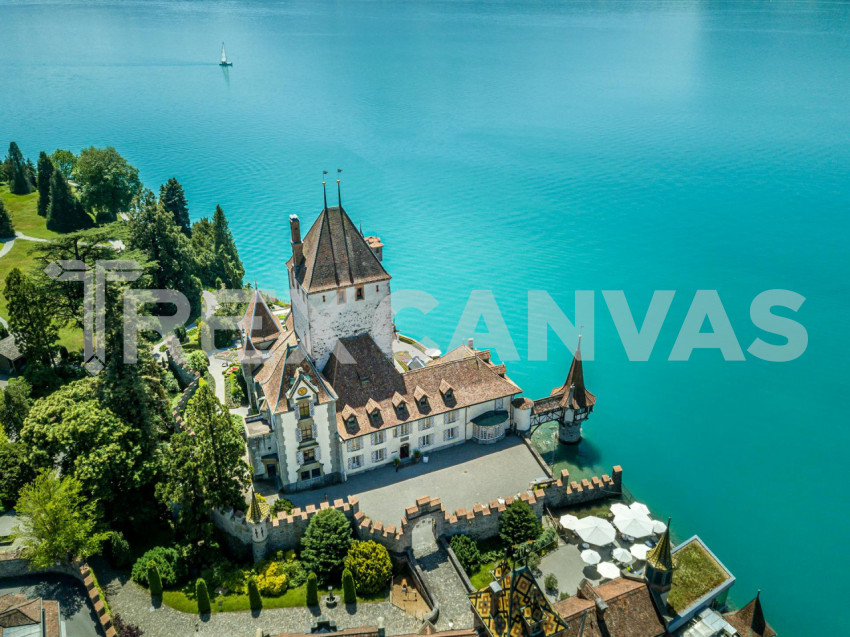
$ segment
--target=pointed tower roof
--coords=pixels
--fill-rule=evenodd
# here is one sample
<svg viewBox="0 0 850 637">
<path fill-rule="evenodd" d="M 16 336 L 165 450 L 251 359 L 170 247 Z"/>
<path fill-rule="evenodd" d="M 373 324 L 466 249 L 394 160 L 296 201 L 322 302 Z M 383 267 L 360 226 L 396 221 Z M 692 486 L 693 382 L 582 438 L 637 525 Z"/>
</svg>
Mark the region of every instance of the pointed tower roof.
<svg viewBox="0 0 850 637">
<path fill-rule="evenodd" d="M 550 396 L 563 395 L 560 403 L 562 407 L 573 409 L 592 407 L 595 403 L 596 399 L 595 395 L 588 391 L 585 386 L 583 372 L 583 367 L 581 351 L 581 335 L 579 335 L 578 343 L 572 363 L 567 377 L 564 384 L 552 390 Z"/>
<path fill-rule="evenodd" d="M 303 239 L 303 262 L 293 269 L 293 274 L 304 289 L 309 293 L 319 292 L 368 283 L 390 280 L 390 276 L 342 207 L 330 207 L 326 206 Z M 291 258 L 287 264 L 292 269 L 293 263 Z"/>
<path fill-rule="evenodd" d="M 647 553 L 646 560 L 647 564 L 651 566 L 657 570 L 672 571 L 673 569 L 672 550 L 670 536 L 670 518 L 668 518 L 667 529 L 659 542 Z"/>
<path fill-rule="evenodd" d="M 272 313 L 259 290 L 255 289 L 254 294 L 242 319 L 239 324 L 253 344 L 257 344 L 276 339 L 282 331 L 281 325 L 277 316 Z"/>
<path fill-rule="evenodd" d="M 726 616 L 725 618 L 736 630 L 743 637 L 775 637 L 776 633 L 766 621 L 760 600 L 760 591 L 758 591 L 756 597 L 740 610 Z"/>
<path fill-rule="evenodd" d="M 264 501 L 261 502 L 252 488 L 251 495 L 251 500 L 248 512 L 246 518 L 249 522 L 256 524 L 260 522 L 268 515 L 270 508 L 268 504 Z"/>
</svg>

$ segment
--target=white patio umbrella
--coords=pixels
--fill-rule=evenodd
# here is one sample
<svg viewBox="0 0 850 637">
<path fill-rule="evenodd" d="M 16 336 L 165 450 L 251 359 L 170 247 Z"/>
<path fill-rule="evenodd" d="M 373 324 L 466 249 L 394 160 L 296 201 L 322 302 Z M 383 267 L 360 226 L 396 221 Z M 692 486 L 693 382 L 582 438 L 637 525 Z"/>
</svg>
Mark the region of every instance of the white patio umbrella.
<svg viewBox="0 0 850 637">
<path fill-rule="evenodd" d="M 559 521 L 562 527 L 568 530 L 575 530 L 575 526 L 579 519 L 575 516 L 570 514 L 566 514 L 561 517 Z"/>
<path fill-rule="evenodd" d="M 635 559 L 631 552 L 627 549 L 618 547 L 613 552 L 613 558 L 618 562 L 626 564 L 631 564 Z"/>
<path fill-rule="evenodd" d="M 574 530 L 584 542 L 598 546 L 604 546 L 613 543 L 616 536 L 616 531 L 609 521 L 595 516 L 589 516 L 579 520 Z"/>
<path fill-rule="evenodd" d="M 645 515 L 649 515 L 650 512 L 648 507 L 644 504 L 639 502 L 633 502 L 629 508 L 636 511 L 644 513 Z"/>
<path fill-rule="evenodd" d="M 603 578 L 612 579 L 616 578 L 620 576 L 620 568 L 611 562 L 603 562 L 598 564 L 596 568 L 599 573 Z"/>
<path fill-rule="evenodd" d="M 653 534 L 653 523 L 651 519 L 644 514 L 640 513 L 635 510 L 629 510 L 628 512 L 614 517 L 614 525 L 624 534 L 637 538 L 649 536 Z"/>
<path fill-rule="evenodd" d="M 635 544 L 630 547 L 629 551 L 636 559 L 641 560 L 645 560 L 648 552 L 651 548 L 643 544 Z"/>
<path fill-rule="evenodd" d="M 653 523 L 653 532 L 657 534 L 663 534 L 667 529 L 667 524 L 659 520 L 655 520 Z"/>
<path fill-rule="evenodd" d="M 594 565 L 598 564 L 602 560 L 600 555 L 596 550 L 588 549 L 581 552 L 581 557 L 584 562 L 589 565 Z"/>
<path fill-rule="evenodd" d="M 630 510 L 628 506 L 620 502 L 618 502 L 611 505 L 610 510 L 615 516 L 623 513 Z"/>
</svg>

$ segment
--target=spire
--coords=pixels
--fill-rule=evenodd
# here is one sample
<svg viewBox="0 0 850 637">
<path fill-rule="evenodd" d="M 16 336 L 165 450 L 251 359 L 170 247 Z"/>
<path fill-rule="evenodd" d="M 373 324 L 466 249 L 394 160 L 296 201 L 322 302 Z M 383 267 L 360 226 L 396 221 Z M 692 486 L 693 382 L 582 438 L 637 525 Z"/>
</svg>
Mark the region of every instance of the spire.
<svg viewBox="0 0 850 637">
<path fill-rule="evenodd" d="M 251 495 L 251 500 L 249 509 L 247 517 L 248 521 L 254 523 L 258 523 L 262 519 L 262 515 L 261 511 L 260 506 L 255 493 L 252 488 Z"/>
<path fill-rule="evenodd" d="M 568 375 L 563 385 L 554 389 L 550 395 L 563 394 L 561 405 L 569 409 L 592 407 L 595 403 L 595 396 L 586 390 L 583 373 L 583 367 L 581 351 L 581 335 L 580 333 L 574 357 L 569 370 Z"/>
<path fill-rule="evenodd" d="M 670 524 L 671 518 L 668 518 L 667 528 L 661 539 L 654 548 L 647 553 L 646 559 L 646 563 L 657 570 L 672 571 L 673 565 L 670 534 Z"/>
<path fill-rule="evenodd" d="M 322 182 L 323 189 L 324 203 L 324 209 L 327 210 L 327 199 L 326 186 L 326 182 L 324 179 Z"/>
<path fill-rule="evenodd" d="M 760 589 L 759 589 L 755 598 L 752 603 L 753 605 L 753 610 L 749 630 L 749 637 L 753 637 L 753 635 L 763 635 L 767 625 L 760 600 Z"/>
<path fill-rule="evenodd" d="M 338 177 L 336 181 L 337 185 L 338 193 L 338 205 L 341 210 L 342 208 L 341 199 L 340 180 L 339 175 L 341 174 L 342 170 L 343 169 L 337 169 Z"/>
</svg>

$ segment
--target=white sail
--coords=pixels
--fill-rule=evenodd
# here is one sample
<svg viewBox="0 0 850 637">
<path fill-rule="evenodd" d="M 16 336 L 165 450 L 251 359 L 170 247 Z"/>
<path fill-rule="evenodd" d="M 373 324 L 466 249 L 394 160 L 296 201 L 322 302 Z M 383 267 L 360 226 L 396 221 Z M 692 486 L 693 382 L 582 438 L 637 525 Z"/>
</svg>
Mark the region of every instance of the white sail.
<svg viewBox="0 0 850 637">
<path fill-rule="evenodd" d="M 227 59 L 226 60 L 226 55 L 225 46 L 223 42 L 222 46 L 221 57 L 221 61 L 222 63 L 226 63 Z"/>
</svg>

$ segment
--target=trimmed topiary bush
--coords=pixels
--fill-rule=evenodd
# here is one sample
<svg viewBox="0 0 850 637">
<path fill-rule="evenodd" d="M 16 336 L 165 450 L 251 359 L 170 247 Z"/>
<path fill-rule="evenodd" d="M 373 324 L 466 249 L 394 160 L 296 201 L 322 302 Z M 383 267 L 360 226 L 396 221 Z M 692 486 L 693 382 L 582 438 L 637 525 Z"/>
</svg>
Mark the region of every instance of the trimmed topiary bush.
<svg viewBox="0 0 850 637">
<path fill-rule="evenodd" d="M 452 550 L 455 554 L 462 567 L 468 574 L 472 574 L 477 570 L 481 563 L 481 555 L 477 545 L 472 539 L 465 535 L 459 534 L 451 537 L 449 543 Z"/>
<path fill-rule="evenodd" d="M 307 580 L 306 599 L 306 606 L 316 606 L 319 604 L 318 595 L 318 579 L 315 573 L 311 572 L 308 576 Z"/>
<path fill-rule="evenodd" d="M 387 548 L 371 540 L 366 541 L 356 541 L 352 543 L 344 562 L 345 568 L 351 571 L 357 589 L 361 595 L 369 595 L 377 593 L 386 586 L 392 573 L 392 564 Z"/>
<path fill-rule="evenodd" d="M 262 608 L 262 601 L 256 580 L 253 576 L 248 579 L 248 583 L 247 585 L 249 601 L 251 610 L 257 611 Z"/>
<path fill-rule="evenodd" d="M 206 583 L 202 578 L 199 578 L 196 583 L 196 597 L 199 615 L 209 614 L 211 611 L 211 606 L 210 599 Z"/>
<path fill-rule="evenodd" d="M 153 597 L 160 598 L 162 597 L 163 589 L 162 581 L 155 561 L 150 561 L 148 567 L 148 571 L 147 575 L 150 593 Z"/>
<path fill-rule="evenodd" d="M 356 603 L 356 591 L 353 576 L 350 570 L 344 569 L 342 576 L 343 598 L 345 604 L 352 604 Z"/>
<path fill-rule="evenodd" d="M 302 548 L 301 557 L 306 567 L 317 575 L 322 582 L 338 581 L 351 541 L 351 527 L 349 521 L 342 512 L 334 508 L 329 508 L 320 511 L 311 518 L 302 541 Z"/>
<path fill-rule="evenodd" d="M 175 548 L 155 547 L 144 554 L 135 562 L 131 574 L 132 580 L 143 586 L 148 586 L 148 566 L 151 561 L 155 562 L 164 587 L 172 587 L 180 583 L 178 573 L 183 571 L 180 562 L 180 554 Z"/>
</svg>

